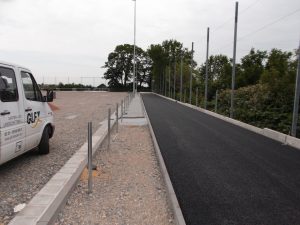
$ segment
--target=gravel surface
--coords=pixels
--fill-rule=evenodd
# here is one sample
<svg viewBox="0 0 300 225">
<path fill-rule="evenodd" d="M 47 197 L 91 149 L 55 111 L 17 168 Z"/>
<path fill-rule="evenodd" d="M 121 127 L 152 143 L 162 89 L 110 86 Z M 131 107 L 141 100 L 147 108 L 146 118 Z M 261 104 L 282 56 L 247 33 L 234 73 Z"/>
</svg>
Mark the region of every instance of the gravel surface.
<svg viewBox="0 0 300 225">
<path fill-rule="evenodd" d="M 87 171 L 85 170 L 82 175 L 80 180 L 62 212 L 59 215 L 55 224 L 66 225 L 84 224 L 101 225 L 99 224 L 111 225 L 115 224 L 122 225 L 140 225 L 144 224 L 155 225 L 163 225 L 174 224 L 171 212 L 168 206 L 167 200 L 167 196 L 163 181 L 156 158 L 148 127 L 146 126 L 121 126 L 118 134 L 113 134 L 110 150 L 106 149 L 107 143 L 103 144 L 94 157 L 94 164 L 97 165 L 97 171 L 94 171 L 93 178 L 93 194 L 87 195 Z"/>
<path fill-rule="evenodd" d="M 0 225 L 8 223 L 15 215 L 13 208 L 17 205 L 23 203 L 28 203 L 31 199 L 66 162 L 86 141 L 87 131 L 87 122 L 93 121 L 94 131 L 99 127 L 99 123 L 107 117 L 107 111 L 110 106 L 114 112 L 116 102 L 120 102 L 127 94 L 125 93 L 91 92 L 57 92 L 57 99 L 52 103 L 59 108 L 54 114 L 56 128 L 54 136 L 50 142 L 50 153 L 47 155 L 39 155 L 34 151 L 29 152 L 5 164 L 0 166 Z"/>
</svg>

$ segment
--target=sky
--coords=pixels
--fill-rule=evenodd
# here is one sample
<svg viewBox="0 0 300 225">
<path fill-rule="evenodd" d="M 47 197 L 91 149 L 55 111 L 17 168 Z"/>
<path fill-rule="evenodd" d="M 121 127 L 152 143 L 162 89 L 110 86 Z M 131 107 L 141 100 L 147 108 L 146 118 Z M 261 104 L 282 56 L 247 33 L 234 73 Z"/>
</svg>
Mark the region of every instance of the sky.
<svg viewBox="0 0 300 225">
<path fill-rule="evenodd" d="M 101 78 L 106 69 L 102 68 L 108 56 L 118 44 L 133 44 L 134 18 L 134 1 L 128 0 L 0 0 L 0 61 L 4 61 L 22 65 L 30 69 L 33 73 L 38 83 L 65 83 L 72 82 L 96 85 L 107 82 Z M 236 1 L 226 0 L 137 0 L 137 45 L 145 50 L 152 44 L 158 44 L 167 39 L 175 39 L 183 43 L 184 47 L 191 48 L 191 43 L 194 42 L 195 60 L 199 65 L 205 62 L 206 48 L 206 37 L 207 27 L 210 27 L 210 39 L 209 54 L 225 54 L 231 58 L 233 54 L 234 14 Z M 239 0 L 239 6 L 237 56 L 237 60 L 247 54 L 252 47 L 262 50 L 277 48 L 287 51 L 292 51 L 299 46 L 300 34 L 300 0 Z"/>
</svg>

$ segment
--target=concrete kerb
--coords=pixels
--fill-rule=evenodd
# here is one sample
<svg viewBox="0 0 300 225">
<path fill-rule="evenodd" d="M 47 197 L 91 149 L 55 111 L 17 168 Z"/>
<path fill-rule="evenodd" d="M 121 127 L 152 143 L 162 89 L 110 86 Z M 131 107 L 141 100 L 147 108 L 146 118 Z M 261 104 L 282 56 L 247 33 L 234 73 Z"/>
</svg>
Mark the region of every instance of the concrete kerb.
<svg viewBox="0 0 300 225">
<path fill-rule="evenodd" d="M 221 119 L 225 121 L 241 127 L 243 128 L 262 135 L 269 138 L 279 142 L 283 144 L 289 145 L 295 148 L 300 149 L 300 139 L 273 130 L 268 128 L 264 128 L 262 129 L 234 119 L 224 116 L 208 110 L 206 110 L 202 108 L 175 100 L 156 93 L 153 94 L 155 94 L 166 99 L 176 102 L 183 105 L 194 109 L 212 116 Z"/>
<path fill-rule="evenodd" d="M 170 205 L 173 212 L 174 218 L 176 225 L 186 225 L 181 209 L 179 204 L 171 181 L 168 172 L 163 158 L 155 135 L 149 118 L 142 99 L 141 97 L 141 103 L 144 110 L 144 113 L 147 120 L 155 150 L 158 160 L 161 172 L 165 183 L 167 188 L 167 191 L 169 199 L 169 205 Z M 149 92 L 145 92 L 146 95 Z"/>
<path fill-rule="evenodd" d="M 9 225 L 48 225 L 54 223 L 58 214 L 63 206 L 64 206 L 69 196 L 72 192 L 82 173 L 87 164 L 87 141 L 47 183 L 32 199 L 23 210 L 18 213 L 10 222 Z M 108 129 L 107 120 L 106 118 L 101 125 L 93 135 L 92 145 L 93 151 L 93 156 L 99 147 L 106 138 Z M 116 118 L 115 112 L 111 117 L 111 127 L 115 126 Z"/>
</svg>

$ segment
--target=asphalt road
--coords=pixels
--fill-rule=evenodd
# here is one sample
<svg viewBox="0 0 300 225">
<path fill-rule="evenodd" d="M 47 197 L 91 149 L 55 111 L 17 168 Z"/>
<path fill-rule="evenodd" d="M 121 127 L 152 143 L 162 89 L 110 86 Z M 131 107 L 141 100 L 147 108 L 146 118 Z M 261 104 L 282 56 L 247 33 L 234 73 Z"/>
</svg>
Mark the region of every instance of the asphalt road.
<svg viewBox="0 0 300 225">
<path fill-rule="evenodd" d="M 143 100 L 169 173 L 172 182 L 181 208 L 187 224 L 198 225 L 294 225 L 300 224 L 300 151 L 242 128 L 174 102 L 165 99 L 153 94 L 143 94 Z"/>
</svg>

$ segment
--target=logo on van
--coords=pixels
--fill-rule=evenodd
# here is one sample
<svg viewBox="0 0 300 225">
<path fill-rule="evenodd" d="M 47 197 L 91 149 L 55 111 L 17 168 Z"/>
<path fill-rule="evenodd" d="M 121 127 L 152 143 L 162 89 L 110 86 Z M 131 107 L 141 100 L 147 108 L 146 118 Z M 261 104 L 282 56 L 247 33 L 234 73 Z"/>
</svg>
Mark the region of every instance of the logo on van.
<svg viewBox="0 0 300 225">
<path fill-rule="evenodd" d="M 38 125 L 39 122 L 43 122 L 42 121 L 40 118 L 40 111 L 36 111 L 38 112 L 32 112 L 27 114 L 27 122 L 30 126 L 31 123 L 31 127 L 34 128 Z"/>
</svg>

